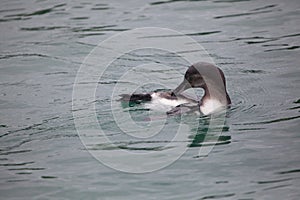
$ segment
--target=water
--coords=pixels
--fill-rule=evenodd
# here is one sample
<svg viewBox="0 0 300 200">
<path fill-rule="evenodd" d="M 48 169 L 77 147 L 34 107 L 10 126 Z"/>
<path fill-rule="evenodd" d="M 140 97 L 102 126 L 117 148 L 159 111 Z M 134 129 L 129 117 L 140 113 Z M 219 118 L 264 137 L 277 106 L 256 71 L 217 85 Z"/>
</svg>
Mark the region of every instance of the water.
<svg viewBox="0 0 300 200">
<path fill-rule="evenodd" d="M 300 176 L 299 137 L 299 88 L 300 78 L 299 66 L 300 6 L 299 1 L 259 0 L 171 1 L 128 1 L 124 2 L 112 1 L 101 2 L 68 0 L 64 1 L 29 1 L 5 0 L 0 3 L 1 49 L 0 82 L 1 86 L 0 99 L 1 114 L 0 123 L 0 199 L 259 199 L 299 199 Z M 117 33 L 143 26 L 151 26 L 169 28 L 185 33 L 200 43 L 209 53 L 217 65 L 221 67 L 226 75 L 229 93 L 234 104 L 229 112 L 223 132 L 210 154 L 204 159 L 197 157 L 207 126 L 205 119 L 199 119 L 193 116 L 183 119 L 192 129 L 198 122 L 201 126 L 198 131 L 191 132 L 184 144 L 189 147 L 181 158 L 168 167 L 151 173 L 141 174 L 131 174 L 119 172 L 101 164 L 91 156 L 79 139 L 74 124 L 72 109 L 72 92 L 76 74 L 83 60 L 98 43 Z M 141 139 L 135 143 L 124 137 L 111 120 L 110 93 L 119 76 L 116 67 L 112 67 L 98 84 L 96 108 L 98 118 L 105 129 L 119 146 L 130 151 L 154 151 L 153 147 L 163 146 L 172 139 L 172 132 L 167 130 L 152 142 Z M 128 66 L 149 61 L 170 64 L 184 74 L 185 69 L 181 61 L 164 54 L 144 55 L 138 53 L 131 55 L 132 59 L 125 59 L 114 62 L 115 66 L 121 65 L 120 69 L 126 71 Z M 150 114 L 138 106 L 129 111 L 134 119 L 144 119 Z M 168 79 L 179 84 L 181 77 L 165 70 L 160 73 L 162 79 Z M 178 121 L 175 117 L 168 120 L 169 130 L 177 127 Z M 141 87 L 142 92 L 161 88 L 157 84 Z M 98 151 L 115 151 L 102 145 L 97 145 Z M 181 145 L 183 141 L 170 143 L 175 147 Z M 126 108 L 118 107 L 116 111 L 120 113 Z"/>
</svg>

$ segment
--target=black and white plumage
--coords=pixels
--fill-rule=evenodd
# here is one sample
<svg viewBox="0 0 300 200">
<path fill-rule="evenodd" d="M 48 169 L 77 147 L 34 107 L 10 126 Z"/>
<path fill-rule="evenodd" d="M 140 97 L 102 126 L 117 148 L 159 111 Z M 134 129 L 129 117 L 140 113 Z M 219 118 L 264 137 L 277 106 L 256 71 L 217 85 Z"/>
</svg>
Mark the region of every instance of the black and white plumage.
<svg viewBox="0 0 300 200">
<path fill-rule="evenodd" d="M 130 102 L 139 103 L 145 102 L 149 109 L 161 109 L 161 107 L 166 107 L 169 109 L 166 114 L 179 114 L 200 111 L 203 115 L 208 115 L 226 108 L 232 103 L 226 89 L 226 83 L 224 74 L 221 69 L 214 65 L 209 63 L 202 62 L 198 62 L 189 67 L 184 76 L 184 80 L 180 84 L 178 87 L 171 91 L 163 92 L 154 92 L 142 94 L 133 94 L 129 95 L 127 94 L 121 95 L 121 101 L 126 101 Z M 190 88 L 201 88 L 204 90 L 204 94 L 200 101 L 191 98 L 181 93 Z"/>
</svg>

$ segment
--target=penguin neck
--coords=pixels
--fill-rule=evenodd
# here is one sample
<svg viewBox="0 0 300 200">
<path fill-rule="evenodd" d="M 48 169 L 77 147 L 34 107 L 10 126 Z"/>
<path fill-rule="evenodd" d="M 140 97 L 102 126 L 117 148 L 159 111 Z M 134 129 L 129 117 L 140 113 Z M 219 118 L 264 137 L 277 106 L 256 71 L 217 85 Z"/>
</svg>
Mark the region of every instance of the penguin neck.
<svg viewBox="0 0 300 200">
<path fill-rule="evenodd" d="M 204 95 L 201 100 L 200 105 L 200 111 L 205 115 L 211 114 L 212 113 L 220 109 L 228 106 L 231 102 L 229 96 L 226 91 L 226 89 L 218 88 L 210 87 L 209 91 L 206 85 L 203 87 L 204 91 Z"/>
</svg>

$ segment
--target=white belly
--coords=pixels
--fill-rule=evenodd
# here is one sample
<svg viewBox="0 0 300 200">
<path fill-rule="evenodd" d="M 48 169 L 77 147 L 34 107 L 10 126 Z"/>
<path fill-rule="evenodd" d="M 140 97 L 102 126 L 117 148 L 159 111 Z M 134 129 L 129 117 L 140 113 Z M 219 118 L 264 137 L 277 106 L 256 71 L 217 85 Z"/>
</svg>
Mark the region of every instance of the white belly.
<svg viewBox="0 0 300 200">
<path fill-rule="evenodd" d="M 212 99 L 206 101 L 200 106 L 200 110 L 204 115 L 208 115 L 218 111 L 220 111 L 220 110 L 225 108 L 225 104 L 224 106 L 220 101 Z"/>
</svg>

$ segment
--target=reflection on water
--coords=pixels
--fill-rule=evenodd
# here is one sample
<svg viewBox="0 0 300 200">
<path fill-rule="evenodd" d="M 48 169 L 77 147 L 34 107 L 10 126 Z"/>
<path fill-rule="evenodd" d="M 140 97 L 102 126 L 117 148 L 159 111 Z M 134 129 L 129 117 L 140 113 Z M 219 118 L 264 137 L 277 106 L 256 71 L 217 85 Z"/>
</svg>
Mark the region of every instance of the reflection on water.
<svg viewBox="0 0 300 200">
<path fill-rule="evenodd" d="M 126 2 L 110 1 L 100 2 L 71 0 L 63 1 L 27 1 L 5 0 L 0 2 L 0 89 L 0 105 L 1 109 L 0 128 L 0 196 L 5 199 L 139 199 L 299 199 L 299 94 L 299 43 L 300 29 L 299 11 L 300 5 L 298 0 L 292 0 L 284 2 L 277 0 L 216 0 L 212 1 L 192 0 L 158 0 L 139 1 L 131 0 Z M 74 126 L 72 111 L 72 91 L 75 76 L 83 60 L 98 43 L 117 33 L 135 28 L 145 26 L 167 27 L 182 32 L 198 41 L 209 53 L 226 75 L 228 88 L 233 104 L 228 113 L 224 127 L 209 127 L 210 120 L 196 116 L 184 116 L 181 122 L 189 127 L 190 132 L 185 140 L 173 141 L 170 149 L 183 144 L 188 148 L 182 157 L 170 166 L 154 173 L 139 175 L 121 173 L 105 167 L 90 155 L 80 141 Z M 113 152 L 116 148 L 137 153 L 167 151 L 166 145 L 171 142 L 180 119 L 174 117 L 168 118 L 163 114 L 155 113 L 138 105 L 127 107 L 111 108 L 111 92 L 121 76 L 133 66 L 153 62 L 167 65 L 181 72 L 180 76 L 167 70 L 146 72 L 175 83 L 180 82 L 186 69 L 186 62 L 171 54 L 143 51 L 128 53 L 114 62 L 98 83 L 96 94 L 97 116 L 99 123 L 116 146 L 100 143 L 90 148 L 99 151 Z M 111 112 L 113 108 L 117 112 L 128 112 L 135 121 L 146 127 L 150 117 L 158 122 L 167 119 L 167 126 L 156 137 L 147 139 L 132 137 L 124 134 L 115 123 Z M 152 84 L 139 88 L 143 93 L 158 89 L 171 89 Z M 216 144 L 209 155 L 204 157 L 199 156 L 199 149 L 203 147 L 211 147 Z M 154 38 L 181 38 L 179 35 L 158 35 Z M 152 76 L 145 76 L 145 80 L 151 80 Z M 222 128 L 222 135 L 216 134 Z M 87 102 L 87 108 L 92 102 Z"/>
</svg>

